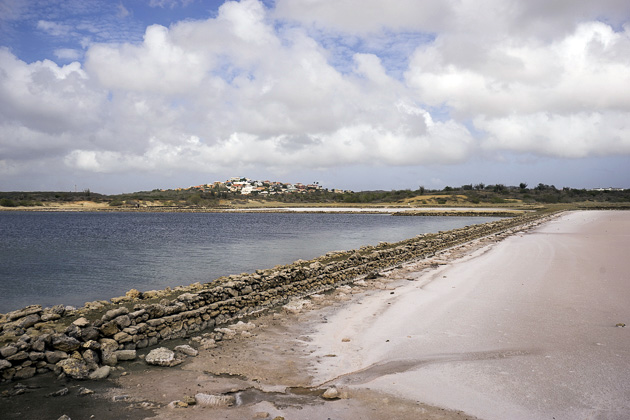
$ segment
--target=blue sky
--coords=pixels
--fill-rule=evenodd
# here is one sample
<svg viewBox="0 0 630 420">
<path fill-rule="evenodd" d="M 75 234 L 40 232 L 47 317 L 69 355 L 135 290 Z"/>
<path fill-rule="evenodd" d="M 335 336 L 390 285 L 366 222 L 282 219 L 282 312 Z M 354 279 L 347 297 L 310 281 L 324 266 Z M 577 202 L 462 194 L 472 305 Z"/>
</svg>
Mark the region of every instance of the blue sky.
<svg viewBox="0 0 630 420">
<path fill-rule="evenodd" d="M 424 1 L 341 0 L 211 1 L 188 0 L 0 0 L 0 190 L 71 190 L 75 188 L 110 193 L 194 185 L 239 175 L 296 182 L 318 181 L 329 188 L 364 189 L 440 188 L 472 183 L 545 184 L 583 188 L 603 186 L 630 187 L 630 5 L 620 0 L 553 2 L 540 0 Z"/>
</svg>

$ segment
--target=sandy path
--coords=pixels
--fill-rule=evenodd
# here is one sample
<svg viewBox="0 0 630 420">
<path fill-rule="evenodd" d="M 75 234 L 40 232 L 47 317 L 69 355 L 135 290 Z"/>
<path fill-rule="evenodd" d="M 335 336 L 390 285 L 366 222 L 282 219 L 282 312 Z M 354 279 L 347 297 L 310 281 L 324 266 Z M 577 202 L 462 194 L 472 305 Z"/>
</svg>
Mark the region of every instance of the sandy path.
<svg viewBox="0 0 630 420">
<path fill-rule="evenodd" d="M 531 419 L 535 418 L 576 419 L 630 419 L 630 328 L 615 327 L 618 322 L 630 323 L 630 212 L 576 212 L 567 214 L 529 233 L 510 237 L 485 253 L 425 274 L 416 281 L 399 286 L 392 292 L 374 294 L 336 313 L 312 335 L 316 356 L 334 352 L 338 357 L 324 358 L 314 373 L 314 382 L 342 384 L 351 388 L 366 388 L 465 412 L 484 419 Z"/>
</svg>

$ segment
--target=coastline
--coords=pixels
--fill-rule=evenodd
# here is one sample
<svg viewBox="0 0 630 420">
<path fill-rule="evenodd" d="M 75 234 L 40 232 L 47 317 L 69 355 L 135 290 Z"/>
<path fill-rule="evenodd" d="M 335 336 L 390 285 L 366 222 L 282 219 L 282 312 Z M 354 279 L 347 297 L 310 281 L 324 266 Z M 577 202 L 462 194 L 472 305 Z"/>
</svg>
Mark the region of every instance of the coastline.
<svg viewBox="0 0 630 420">
<path fill-rule="evenodd" d="M 473 418 L 458 409 L 485 419 L 592 416 L 626 418 L 630 410 L 616 393 L 628 391 L 628 380 L 618 376 L 626 372 L 629 346 L 627 329 L 614 327 L 616 322 L 627 321 L 628 284 L 618 282 L 627 271 L 627 262 L 617 254 L 627 248 L 629 212 L 569 212 L 528 232 L 518 231 L 477 239 L 440 252 L 432 257 L 381 271 L 379 277 L 343 286 L 313 299 L 301 309 L 287 307 L 250 320 L 255 327 L 244 332 L 233 326 L 236 336 L 174 368 L 147 368 L 141 360 L 117 368 L 111 388 L 100 392 L 91 400 L 133 418 L 200 419 L 210 416 L 229 419 L 283 417 L 297 419 L 326 415 L 332 418 L 424 418 L 436 419 Z M 230 408 L 205 407 L 169 408 L 169 403 L 197 392 L 238 395 L 243 404 Z M 605 292 L 573 287 L 574 283 L 548 284 L 549 276 L 567 281 L 579 280 L 579 287 L 592 286 L 589 276 L 596 275 L 598 279 L 614 286 L 615 312 L 606 311 Z M 333 385 L 338 386 L 342 399 L 322 400 L 321 392 Z M 45 401 L 51 405 L 63 401 L 65 406 L 81 403 L 77 394 Z M 591 228 L 599 217 L 615 214 L 614 221 Z M 556 338 L 579 337 L 562 347 Z M 591 378 L 598 378 L 585 391 L 576 377 L 588 384 Z M 540 309 L 558 305 L 557 309 L 539 316 Z M 593 311 L 591 299 L 597 296 L 597 311 Z M 527 278 L 528 289 L 521 283 Z"/>
</svg>

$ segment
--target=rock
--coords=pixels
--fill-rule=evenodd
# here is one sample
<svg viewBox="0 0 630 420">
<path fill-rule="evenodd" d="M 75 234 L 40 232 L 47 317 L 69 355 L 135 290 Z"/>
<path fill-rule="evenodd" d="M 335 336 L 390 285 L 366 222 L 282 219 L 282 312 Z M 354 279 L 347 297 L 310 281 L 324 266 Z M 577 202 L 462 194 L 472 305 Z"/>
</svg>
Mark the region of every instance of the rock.
<svg viewBox="0 0 630 420">
<path fill-rule="evenodd" d="M 219 333 L 222 334 L 222 340 L 229 340 L 234 338 L 237 332 L 233 330 L 228 328 L 218 328 L 214 330 Z"/>
<path fill-rule="evenodd" d="M 234 324 L 228 327 L 237 331 L 249 331 L 254 330 L 256 326 L 255 324 L 250 322 L 246 323 L 242 322 L 244 321 L 240 321 L 236 324 Z"/>
<path fill-rule="evenodd" d="M 125 307 L 118 307 L 120 308 L 113 309 L 106 312 L 102 317 L 102 321 L 109 321 L 119 316 L 128 314 L 129 310 Z"/>
<path fill-rule="evenodd" d="M 63 415 L 56 420 L 70 420 L 72 419 L 68 416 L 64 414 L 65 415 Z"/>
<path fill-rule="evenodd" d="M 69 393 L 69 389 L 67 387 L 54 392 L 50 393 L 45 396 L 49 397 L 58 397 L 67 395 Z"/>
<path fill-rule="evenodd" d="M 9 368 L 13 365 L 11 363 L 5 360 L 1 359 L 0 360 L 0 371 L 4 370 L 5 369 Z"/>
<path fill-rule="evenodd" d="M 187 408 L 188 406 L 188 404 L 186 402 L 178 400 L 168 403 L 167 407 L 170 409 L 183 408 Z"/>
<path fill-rule="evenodd" d="M 81 396 L 87 395 L 94 394 L 94 391 L 90 389 L 84 387 L 80 387 L 78 390 L 78 394 Z"/>
<path fill-rule="evenodd" d="M 45 349 L 45 345 L 46 347 L 45 341 L 40 337 L 31 344 L 31 350 L 34 351 L 39 352 L 43 352 Z"/>
<path fill-rule="evenodd" d="M 188 356 L 194 357 L 198 355 L 198 351 L 190 346 L 191 345 L 179 345 L 174 348 L 175 352 L 178 352 L 184 354 Z"/>
<path fill-rule="evenodd" d="M 58 350 L 54 351 L 46 351 L 44 354 L 46 361 L 51 364 L 56 364 L 61 360 L 68 358 L 68 354 L 65 352 Z"/>
<path fill-rule="evenodd" d="M 270 413 L 266 412 L 256 412 L 254 416 L 255 419 L 265 419 L 270 417 Z"/>
<path fill-rule="evenodd" d="M 325 392 L 322 394 L 322 398 L 327 399 L 338 399 L 340 395 L 338 389 L 334 386 L 327 388 Z"/>
<path fill-rule="evenodd" d="M 99 338 L 100 334 L 98 329 L 94 327 L 90 326 L 81 329 L 81 337 L 83 341 L 97 340 Z"/>
<path fill-rule="evenodd" d="M 20 310 L 13 311 L 6 314 L 8 320 L 11 321 L 28 316 L 34 314 L 38 314 L 42 312 L 42 305 L 32 305 L 24 308 Z"/>
<path fill-rule="evenodd" d="M 31 314 L 16 321 L 15 325 L 23 329 L 26 329 L 31 327 L 37 323 L 40 322 L 41 317 L 37 314 Z"/>
<path fill-rule="evenodd" d="M 129 316 L 127 315 L 121 315 L 112 320 L 115 322 L 118 327 L 122 329 L 127 327 L 131 325 L 131 321 Z"/>
<path fill-rule="evenodd" d="M 124 343 L 129 342 L 133 340 L 133 337 L 129 335 L 129 334 L 123 331 L 117 332 L 119 333 L 114 334 L 113 339 L 119 343 Z"/>
<path fill-rule="evenodd" d="M 212 407 L 229 407 L 233 406 L 236 402 L 236 398 L 232 395 L 212 395 L 201 393 L 195 395 L 196 404 L 201 406 Z"/>
<path fill-rule="evenodd" d="M 81 343 L 76 339 L 68 336 L 64 334 L 54 334 L 52 337 L 52 347 L 56 350 L 67 352 L 73 351 L 79 348 Z"/>
<path fill-rule="evenodd" d="M 57 320 L 61 318 L 61 315 L 53 313 L 46 313 L 41 315 L 41 321 L 44 322 L 52 321 Z"/>
<path fill-rule="evenodd" d="M 118 361 L 124 361 L 135 360 L 137 355 L 135 350 L 118 350 L 114 352 Z"/>
<path fill-rule="evenodd" d="M 89 375 L 89 371 L 87 365 L 85 361 L 74 358 L 69 358 L 61 361 L 56 364 L 56 366 L 61 367 L 65 375 L 70 377 L 74 379 L 87 379 Z"/>
<path fill-rule="evenodd" d="M 111 371 L 111 367 L 109 366 L 104 366 L 97 368 L 95 371 L 90 373 L 88 377 L 92 380 L 99 380 L 106 379 L 109 375 Z"/>
<path fill-rule="evenodd" d="M 120 330 L 119 326 L 113 321 L 108 321 L 110 322 L 106 322 L 102 325 L 101 325 L 99 329 L 101 333 L 102 334 L 107 337 L 112 336 L 119 332 Z"/>
<path fill-rule="evenodd" d="M 20 362 L 25 360 L 29 358 L 28 353 L 25 352 L 25 351 L 21 351 L 19 352 L 6 358 L 8 361 L 15 362 Z"/>
<path fill-rule="evenodd" d="M 60 304 L 53 306 L 50 310 L 51 313 L 57 315 L 63 316 L 64 315 L 66 310 L 64 305 Z"/>
<path fill-rule="evenodd" d="M 200 341 L 200 347 L 205 350 L 210 349 L 216 348 L 217 347 L 215 339 L 205 338 Z"/>
<path fill-rule="evenodd" d="M 18 348 L 14 344 L 10 344 L 0 348 L 0 355 L 5 358 L 9 357 L 17 353 L 18 352 Z"/>
<path fill-rule="evenodd" d="M 104 338 L 98 341 L 101 346 L 101 358 L 103 364 L 111 366 L 115 366 L 118 362 L 117 357 L 115 353 L 118 349 L 119 345 L 115 340 Z"/>
<path fill-rule="evenodd" d="M 14 377 L 12 378 L 16 380 L 32 378 L 36 373 L 36 368 L 34 367 L 26 367 L 16 371 Z"/>
<path fill-rule="evenodd" d="M 83 352 L 82 355 L 83 358 L 86 363 L 89 370 L 94 370 L 98 368 L 99 359 L 98 355 L 95 350 L 88 349 Z"/>
<path fill-rule="evenodd" d="M 90 323 L 85 317 L 81 317 L 71 323 L 74 325 L 81 328 L 87 327 Z"/>
<path fill-rule="evenodd" d="M 189 405 L 196 405 L 196 400 L 194 396 L 185 396 L 183 401 Z"/>
<path fill-rule="evenodd" d="M 145 358 L 145 361 L 149 364 L 153 365 L 170 367 L 180 363 L 181 361 L 175 358 L 175 354 L 172 350 L 162 347 L 155 349 L 150 351 Z"/>
<path fill-rule="evenodd" d="M 132 289 L 128 291 L 127 291 L 125 295 L 128 298 L 132 300 L 142 299 L 142 293 L 136 289 Z"/>
<path fill-rule="evenodd" d="M 82 348 L 88 349 L 91 350 L 100 350 L 101 348 L 101 344 L 94 340 L 89 340 L 83 343 L 82 344 Z"/>
</svg>

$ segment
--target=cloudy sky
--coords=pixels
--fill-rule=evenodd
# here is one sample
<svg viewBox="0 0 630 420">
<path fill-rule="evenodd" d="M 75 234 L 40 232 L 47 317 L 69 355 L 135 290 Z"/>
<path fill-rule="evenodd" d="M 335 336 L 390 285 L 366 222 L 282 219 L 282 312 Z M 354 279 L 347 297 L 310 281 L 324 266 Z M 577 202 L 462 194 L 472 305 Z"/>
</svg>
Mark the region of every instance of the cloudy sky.
<svg viewBox="0 0 630 420">
<path fill-rule="evenodd" d="M 318 181 L 326 187 L 360 190 L 372 189 L 439 188 L 475 183 L 516 185 L 521 182 L 581 188 L 608 186 L 630 188 L 630 2 L 624 0 L 253 0 L 229 1 L 173 0 L 0 0 L 0 190 L 83 190 L 116 193 L 194 185 L 236 176 L 307 183 Z"/>
</svg>

